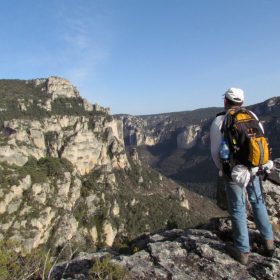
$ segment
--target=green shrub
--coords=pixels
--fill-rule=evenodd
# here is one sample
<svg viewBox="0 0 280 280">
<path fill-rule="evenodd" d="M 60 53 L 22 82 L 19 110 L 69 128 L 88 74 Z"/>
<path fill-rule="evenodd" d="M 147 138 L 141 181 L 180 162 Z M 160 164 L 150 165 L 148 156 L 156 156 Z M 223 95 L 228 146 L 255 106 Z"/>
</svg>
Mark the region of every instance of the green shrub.
<svg viewBox="0 0 280 280">
<path fill-rule="evenodd" d="M 65 170 L 59 158 L 50 157 L 46 157 L 38 160 L 38 166 L 47 176 L 48 177 L 52 177 L 63 178 L 64 176 L 64 172 Z"/>
<path fill-rule="evenodd" d="M 5 108 L 5 111 L 0 111 L 0 124 L 2 124 L 4 120 L 8 120 L 14 118 L 41 118 L 48 115 L 47 114 L 46 110 L 40 108 L 36 105 L 40 100 L 43 101 L 47 99 L 47 96 L 44 90 L 45 85 L 44 84 L 36 86 L 31 82 L 27 82 L 23 80 L 0 80 L 0 108 Z M 25 112 L 20 111 L 17 101 L 18 99 L 22 100 L 24 103 L 29 104 Z"/>
<path fill-rule="evenodd" d="M 50 270 L 52 265 L 51 260 L 49 254 L 42 250 L 37 249 L 28 254 L 24 254 L 17 252 L 18 244 L 13 241 L 6 241 L 0 240 L 0 280 L 8 280 L 15 279 L 19 280 L 24 279 L 36 280 L 41 279 L 47 279 L 48 273 Z"/>
<path fill-rule="evenodd" d="M 105 280 L 120 280 L 124 279 L 127 273 L 125 269 L 119 265 L 112 263 L 110 257 L 106 256 L 105 258 L 101 259 L 96 259 L 92 268 L 90 269 L 89 274 L 89 279 L 92 280 L 100 279 Z"/>
<path fill-rule="evenodd" d="M 82 195 L 84 197 L 88 196 L 91 191 L 97 191 L 100 186 L 98 185 L 101 185 L 97 182 L 101 175 L 101 170 L 96 170 L 88 174 L 83 177 Z"/>
<path fill-rule="evenodd" d="M 58 135 L 59 134 L 55 131 L 49 131 L 45 133 L 44 132 L 45 144 L 46 146 L 50 145 L 48 144 L 51 143 L 57 139 Z"/>
<path fill-rule="evenodd" d="M 37 160 L 33 157 L 30 157 L 25 165 L 21 167 L 15 167 L 16 170 L 21 177 L 26 177 L 24 176 L 30 175 L 32 180 L 32 183 L 41 183 L 45 182 L 50 178 L 57 177 L 55 178 L 60 179 L 64 178 L 64 172 L 68 171 L 71 172 L 73 171 L 73 166 L 68 160 L 64 159 L 57 158 L 51 157 L 47 157 Z"/>
<path fill-rule="evenodd" d="M 68 159 L 64 158 L 60 158 L 59 160 L 61 164 L 65 170 L 66 171 L 70 172 L 71 173 L 72 173 L 74 169 L 73 165 Z"/>
<path fill-rule="evenodd" d="M 23 177 L 30 175 L 31 177 L 32 183 L 42 183 L 47 181 L 47 175 L 45 171 L 38 165 L 38 161 L 34 157 L 30 157 L 25 165 L 17 168 L 18 173 Z"/>
<path fill-rule="evenodd" d="M 128 255 L 133 253 L 130 246 L 130 241 L 126 235 L 125 237 L 122 233 L 118 233 L 120 234 L 117 234 L 114 240 L 114 242 L 112 248 L 120 254 Z"/>
<path fill-rule="evenodd" d="M 83 198 L 80 197 L 77 201 L 73 211 L 73 216 L 74 214 L 75 219 L 79 221 L 79 225 L 85 227 L 91 226 L 89 224 L 88 210 L 85 202 Z"/>
<path fill-rule="evenodd" d="M 100 206 L 100 207 L 96 212 L 94 215 L 93 220 L 95 226 L 96 226 L 98 242 L 98 247 L 102 247 L 104 245 L 103 242 L 103 227 L 106 217 L 106 209 L 104 207 Z"/>
<path fill-rule="evenodd" d="M 79 115 L 77 116 L 87 115 L 87 113 L 84 108 L 82 102 L 83 102 L 81 98 L 57 98 L 53 101 L 52 108 L 52 113 L 58 115 Z"/>
<path fill-rule="evenodd" d="M 13 185 L 17 185 L 18 183 L 18 178 L 17 174 L 15 174 L 14 170 L 10 167 L 4 162 L 1 163 L 0 176 L 0 185 L 2 189 L 4 189 L 8 187 Z"/>
</svg>

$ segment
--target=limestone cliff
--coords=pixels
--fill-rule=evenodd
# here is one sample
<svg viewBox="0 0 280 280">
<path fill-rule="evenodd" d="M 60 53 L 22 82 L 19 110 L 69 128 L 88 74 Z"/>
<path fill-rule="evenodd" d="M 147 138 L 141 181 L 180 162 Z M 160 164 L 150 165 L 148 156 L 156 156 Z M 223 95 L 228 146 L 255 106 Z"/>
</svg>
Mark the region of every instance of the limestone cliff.
<svg viewBox="0 0 280 280">
<path fill-rule="evenodd" d="M 15 80 L 0 80 L 0 123 L 1 127 L 0 142 L 0 218 L 1 222 L 0 239 L 13 239 L 23 248 L 29 251 L 41 245 L 59 249 L 69 242 L 76 248 L 86 248 L 92 250 L 99 246 L 110 246 L 125 239 L 130 239 L 143 232 L 152 231 L 176 225 L 185 226 L 199 223 L 207 219 L 202 213 L 193 211 L 195 207 L 189 200 L 189 194 L 173 182 L 141 163 L 136 152 L 130 156 L 127 155 L 124 144 L 123 121 L 110 116 L 108 109 L 103 108 L 97 104 L 93 105 L 81 97 L 78 90 L 67 80 L 57 77 L 27 81 Z M 220 212 L 208 201 L 214 216 Z"/>
<path fill-rule="evenodd" d="M 67 158 L 82 175 L 87 173 L 97 166 L 106 165 L 108 169 L 117 168 L 123 168 L 129 166 L 124 150 L 122 122 L 112 118 L 107 114 L 105 109 L 94 110 L 93 105 L 89 112 L 88 102 L 80 97 L 78 90 L 66 80 L 55 77 L 51 77 L 48 79 L 41 79 L 29 82 L 34 84 L 36 88 L 41 87 L 41 91 L 45 91 L 44 103 L 49 105 L 42 108 L 42 116 L 35 118 L 30 111 L 31 118 L 24 118 L 27 112 L 28 105 L 23 101 L 27 99 L 20 99 L 19 103 L 19 111 L 23 110 L 25 114 L 20 118 L 5 120 L 3 123 L 3 131 L 5 135 L 1 137 L 3 142 L 0 148 L 0 161 L 22 166 L 28 161 L 28 157 L 32 156 L 38 159 L 48 156 Z M 45 110 L 52 112 L 52 107 L 58 107 L 55 101 L 60 97 L 60 113 L 46 115 Z M 74 109 L 72 114 L 65 114 L 71 112 L 73 100 L 78 104 L 81 113 L 76 115 Z M 29 95 L 28 102 L 33 104 L 32 95 Z"/>
<path fill-rule="evenodd" d="M 82 175 L 87 173 L 97 166 L 105 165 L 109 168 L 123 168 L 129 165 L 124 150 L 122 131 L 122 122 L 112 119 L 106 121 L 107 116 L 102 116 L 89 118 L 84 116 L 56 116 L 58 115 L 40 120 L 33 120 L 15 119 L 4 122 L 4 131 L 13 131 L 8 137 L 1 138 L 6 142 L 0 149 L 0 161 L 22 166 L 28 161 L 28 157 L 32 156 L 38 159 L 48 156 L 59 157 L 68 159 Z M 91 122 L 95 124 L 95 128 L 90 128 Z M 108 146 L 111 149 L 109 154 Z"/>
</svg>

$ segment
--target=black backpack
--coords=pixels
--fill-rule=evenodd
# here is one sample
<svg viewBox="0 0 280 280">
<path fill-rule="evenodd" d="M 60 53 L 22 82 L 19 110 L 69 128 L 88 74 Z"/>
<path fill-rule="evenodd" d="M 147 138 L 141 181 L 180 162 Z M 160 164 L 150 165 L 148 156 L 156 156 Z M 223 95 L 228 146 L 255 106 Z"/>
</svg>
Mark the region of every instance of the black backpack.
<svg viewBox="0 0 280 280">
<path fill-rule="evenodd" d="M 253 167 L 260 167 L 268 162 L 270 158 L 270 153 L 269 146 L 268 142 L 260 125 L 259 121 L 253 113 L 245 108 L 241 107 L 233 109 L 228 110 L 228 111 L 223 122 L 221 131 L 229 146 L 230 152 L 230 164 L 233 168 L 236 164 L 241 164 L 247 166 L 249 169 Z"/>
</svg>

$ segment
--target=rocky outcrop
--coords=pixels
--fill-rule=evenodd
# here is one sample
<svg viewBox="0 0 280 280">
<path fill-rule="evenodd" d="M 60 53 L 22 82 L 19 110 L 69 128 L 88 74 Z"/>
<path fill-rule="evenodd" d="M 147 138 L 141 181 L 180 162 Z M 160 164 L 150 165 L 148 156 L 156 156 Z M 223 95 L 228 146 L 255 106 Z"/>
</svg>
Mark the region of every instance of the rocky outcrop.
<svg viewBox="0 0 280 280">
<path fill-rule="evenodd" d="M 69 172 L 65 172 L 62 178 L 56 182 L 32 183 L 31 179 L 29 175 L 22 179 L 19 184 L 9 188 L 3 189 L 6 193 L 2 195 L 1 212 L 2 218 L 1 235 L 4 236 L 9 231 L 9 239 L 17 241 L 25 250 L 30 251 L 41 244 L 45 244 L 49 238 L 53 229 L 56 229 L 56 234 L 59 238 L 54 237 L 56 247 L 71 239 L 77 231 L 78 222 L 72 214 L 60 217 L 59 213 L 71 213 L 80 195 L 82 183 L 77 177 L 75 180 Z"/>
<path fill-rule="evenodd" d="M 199 229 L 187 229 L 189 230 L 176 229 L 162 232 L 152 235 L 145 235 L 137 239 L 131 246 L 133 251 L 138 251 L 131 255 L 121 255 L 116 252 L 109 251 L 92 254 L 82 254 L 77 258 L 67 263 L 68 266 L 66 270 L 66 263 L 61 263 L 54 268 L 52 274 L 55 279 L 60 279 L 63 273 L 63 277 L 69 279 L 77 279 L 75 275 L 80 275 L 81 279 L 88 279 L 90 272 L 90 268 L 97 259 L 109 256 L 112 264 L 122 267 L 126 271 L 126 275 L 125 279 L 178 279 L 182 280 L 191 279 L 214 279 L 272 279 L 280 279 L 280 244 L 279 233 L 276 234 L 276 250 L 273 258 L 268 258 L 263 255 L 263 248 L 258 233 L 255 229 L 253 224 L 249 222 L 251 240 L 253 247 L 247 266 L 242 265 L 236 261 L 227 254 L 225 246 L 230 242 L 230 221 L 226 219 L 215 219 L 210 223 Z"/>
<path fill-rule="evenodd" d="M 22 199 L 23 193 L 24 191 L 28 190 L 31 186 L 31 176 L 27 176 L 21 180 L 18 185 L 14 185 L 10 187 L 9 192 L 5 193 L 4 192 L 2 188 L 1 190 L 0 199 L 1 197 L 0 206 L 0 214 L 7 212 L 8 214 L 12 214 L 14 212 L 19 208 L 20 204 L 20 200 Z"/>
<path fill-rule="evenodd" d="M 189 149 L 197 144 L 199 139 L 205 135 L 204 125 L 207 124 L 220 109 L 216 108 L 210 108 L 206 109 L 203 109 L 192 111 L 173 113 L 168 113 L 153 115 L 142 116 L 120 115 L 115 116 L 124 122 L 125 143 L 129 146 L 134 146 L 147 145 L 152 146 L 170 141 L 171 139 L 175 138 L 176 147 L 184 149 Z M 201 142 L 204 143 L 205 139 Z"/>
<path fill-rule="evenodd" d="M 147 145 L 154 145 L 159 142 L 160 135 L 157 135 L 155 128 L 148 128 L 147 126 L 147 122 L 141 118 L 136 117 L 128 115 L 123 115 L 125 116 L 118 116 L 118 118 L 122 120 L 124 123 L 124 137 L 126 145 L 132 146 Z"/>
<path fill-rule="evenodd" d="M 0 179 L 1 183 L 0 194 L 0 210 L 1 222 L 0 237 L 15 240 L 25 251 L 30 251 L 40 245 L 49 242 L 54 249 L 63 245 L 70 240 L 75 243 L 80 244 L 91 237 L 94 245 L 102 241 L 111 246 L 118 231 L 110 224 L 110 214 L 103 217 L 106 221 L 100 220 L 100 227 L 97 231 L 96 225 L 83 226 L 82 215 L 96 217 L 104 197 L 97 196 L 95 188 L 88 195 L 82 194 L 84 178 L 80 177 L 96 170 L 109 173 L 106 177 L 107 184 L 117 185 L 113 170 L 130 168 L 124 147 L 122 122 L 113 118 L 108 115 L 108 110 L 98 105 L 92 105 L 87 101 L 81 98 L 77 89 L 67 80 L 57 77 L 51 77 L 47 79 L 38 79 L 24 82 L 16 80 L 9 83 L 5 81 L 6 95 L 10 96 L 10 91 L 15 86 L 19 95 L 27 94 L 25 98 L 17 98 L 19 112 L 13 112 L 12 108 L 6 106 L 9 114 L 5 112 L 2 132 L 0 136 Z M 61 160 L 68 160 L 72 170 L 66 168 Z M 117 216 L 119 210 L 116 202 L 112 216 Z M 100 179 L 96 186 L 102 186 L 104 178 L 99 173 Z M 84 203 L 88 206 L 88 213 L 82 208 Z M 73 105 L 80 113 L 71 112 Z M 37 109 L 41 114 L 33 116 Z M 18 91 L 21 85 L 23 93 Z M 3 102 L 7 99 L 3 95 Z M 52 110 L 59 105 L 58 109 Z"/>
<path fill-rule="evenodd" d="M 0 239 L 9 239 L 15 241 L 23 251 L 29 252 L 43 244 L 47 244 L 53 249 L 62 248 L 68 243 L 77 250 L 90 243 L 92 248 L 99 246 L 112 246 L 115 242 L 116 237 L 126 236 L 134 237 L 143 231 L 150 231 L 164 227 L 169 223 L 179 222 L 183 225 L 193 223 L 190 214 L 196 206 L 189 202 L 189 196 L 183 189 L 179 189 L 157 173 L 142 165 L 136 168 L 134 161 L 131 169 L 114 169 L 110 171 L 102 168 L 82 177 L 76 169 L 67 168 L 59 159 L 50 157 L 39 160 L 28 161 L 23 167 L 1 167 L 1 175 L 7 173 L 6 177 L 0 176 L 1 183 L 0 196 L 0 216 L 1 222 Z M 10 184 L 5 178 L 13 179 L 14 185 Z M 28 172 L 32 175 L 24 175 Z"/>
<path fill-rule="evenodd" d="M 130 254 L 124 255 L 117 251 L 111 249 L 91 254 L 85 253 L 80 253 L 79 257 L 66 263 L 61 263 L 54 267 L 52 274 L 55 279 L 61 279 L 58 277 L 68 277 L 67 279 L 77 279 L 75 275 L 80 275 L 81 279 L 88 279 L 93 272 L 91 268 L 97 260 L 109 259 L 111 264 L 123 269 L 126 275 L 124 279 L 191 279 L 226 279 L 267 279 L 269 280 L 280 279 L 280 235 L 279 202 L 279 186 L 267 181 L 265 183 L 265 197 L 271 221 L 273 227 L 276 249 L 272 258 L 266 256 L 263 245 L 263 241 L 250 215 L 248 215 L 248 223 L 251 248 L 251 252 L 247 266 L 242 265 L 228 255 L 226 248 L 226 244 L 232 244 L 232 230 L 230 218 L 214 218 L 209 222 L 197 228 L 187 229 L 177 229 L 161 231 L 153 234 L 147 233 L 140 236 L 131 242 L 129 245 Z M 181 200 L 185 195 L 180 188 L 176 190 Z"/>
<path fill-rule="evenodd" d="M 182 129 L 182 130 L 177 136 L 177 148 L 181 149 L 185 149 L 187 150 L 195 146 L 197 142 L 201 128 L 200 126 L 196 125 L 192 125 Z"/>
<path fill-rule="evenodd" d="M 88 127 L 91 121 L 88 117 L 72 116 L 51 116 L 53 117 L 43 119 L 39 121 L 33 120 L 22 120 L 16 119 L 4 122 L 4 129 L 15 132 L 5 137 L 7 144 L 0 147 L 0 161 L 22 166 L 28 161 L 28 157 L 32 156 L 37 159 L 48 156 L 64 158 L 68 159 L 77 169 L 82 174 L 86 174 L 97 166 L 108 166 L 108 169 L 129 167 L 125 152 L 123 137 L 122 122 L 118 120 L 114 120 L 106 121 L 106 117 L 101 116 L 95 119 L 95 127 L 92 129 Z"/>
<path fill-rule="evenodd" d="M 63 276 L 68 279 L 78 279 L 78 274 L 83 279 L 88 279 L 96 270 L 91 269 L 97 260 L 109 259 L 111 264 L 121 269 L 125 272 L 125 279 L 183 279 L 181 280 L 190 279 L 223 279 L 267 279 L 269 280 L 280 279 L 280 235 L 279 202 L 279 186 L 278 186 L 266 180 L 264 187 L 265 191 L 265 197 L 274 233 L 276 249 L 272 258 L 266 256 L 263 245 L 263 241 L 253 221 L 251 216 L 248 216 L 248 223 L 251 248 L 251 252 L 248 265 L 244 266 L 228 255 L 226 248 L 226 244 L 232 244 L 232 239 L 231 222 L 229 218 L 214 218 L 208 223 L 197 228 L 187 229 L 177 229 L 161 231 L 153 234 L 146 233 L 133 241 L 129 244 L 130 254 L 124 255 L 117 251 L 110 249 L 91 254 L 87 253 L 80 253 L 78 257 L 73 260 L 55 265 L 52 275 L 56 280 Z M 177 191 L 180 199 L 184 199 L 184 194 L 180 188 Z"/>
<path fill-rule="evenodd" d="M 272 224 L 275 229 L 280 231 L 280 186 L 273 183 L 268 180 L 267 179 L 264 183 L 264 193 L 268 210 L 269 215 L 272 217 Z"/>
<path fill-rule="evenodd" d="M 52 100 L 56 100 L 55 99 L 60 97 L 65 98 L 76 98 L 80 96 L 78 90 L 68 81 L 59 77 L 51 77 L 47 79 L 46 89 L 47 87 L 47 94 L 51 96 Z"/>
<path fill-rule="evenodd" d="M 272 113 L 279 111 L 280 105 L 280 101 L 279 97 L 273 97 L 263 102 L 252 106 L 252 110 L 259 116 L 265 115 L 269 115 Z"/>
</svg>

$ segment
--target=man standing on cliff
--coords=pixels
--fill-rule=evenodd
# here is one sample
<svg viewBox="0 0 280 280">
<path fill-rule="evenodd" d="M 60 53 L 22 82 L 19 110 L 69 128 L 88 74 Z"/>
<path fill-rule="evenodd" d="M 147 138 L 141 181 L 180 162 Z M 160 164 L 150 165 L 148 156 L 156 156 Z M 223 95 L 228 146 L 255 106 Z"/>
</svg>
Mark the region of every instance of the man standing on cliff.
<svg viewBox="0 0 280 280">
<path fill-rule="evenodd" d="M 222 165 L 221 154 L 221 144 L 224 138 L 222 131 L 223 123 L 229 110 L 234 111 L 240 109 L 244 101 L 244 91 L 238 88 L 229 88 L 224 95 L 224 107 L 225 111 L 217 115 L 212 124 L 210 129 L 211 151 L 212 157 L 219 171 L 219 175 L 224 177 L 225 181 L 225 189 L 227 198 L 228 210 L 231 215 L 234 246 L 227 246 L 226 248 L 229 254 L 238 261 L 243 264 L 246 265 L 248 261 L 250 250 L 248 230 L 247 225 L 246 202 L 246 194 L 252 207 L 255 223 L 263 238 L 266 254 L 271 256 L 274 250 L 273 235 L 272 229 L 262 195 L 260 184 L 259 175 L 250 176 L 243 187 L 231 178 L 231 173 L 233 166 L 230 167 L 230 172 L 226 172 Z M 263 132 L 263 126 L 259 123 L 260 128 Z M 244 173 L 245 176 L 250 173 Z M 258 120 L 256 116 L 251 112 L 254 116 Z M 229 153 L 231 152 L 229 148 Z"/>
</svg>

